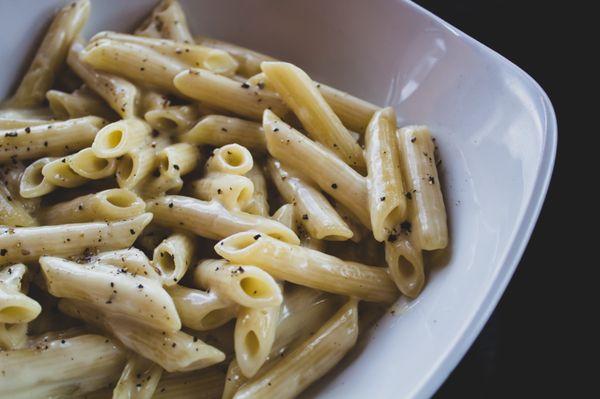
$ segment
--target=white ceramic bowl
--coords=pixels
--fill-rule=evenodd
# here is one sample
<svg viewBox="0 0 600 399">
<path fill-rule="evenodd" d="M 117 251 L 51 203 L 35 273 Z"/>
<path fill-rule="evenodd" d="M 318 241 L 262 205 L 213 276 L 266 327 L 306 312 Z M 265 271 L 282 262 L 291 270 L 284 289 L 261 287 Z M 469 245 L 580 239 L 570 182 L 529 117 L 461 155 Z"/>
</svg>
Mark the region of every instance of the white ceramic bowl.
<svg viewBox="0 0 600 399">
<path fill-rule="evenodd" d="M 182 0 L 193 32 L 232 41 L 298 64 L 314 78 L 381 105 L 393 105 L 404 123 L 429 124 L 438 139 L 442 162 L 441 171 L 451 231 L 451 254 L 430 272 L 426 289 L 416 301 L 397 304 L 395 315 L 387 314 L 339 368 L 305 394 L 322 398 L 418 398 L 431 396 L 468 349 L 494 308 L 518 263 L 539 213 L 552 171 L 557 139 L 556 120 L 550 101 L 533 79 L 501 56 L 411 2 L 386 0 L 310 0 L 204 1 Z M 7 96 L 49 19 L 51 11 L 64 1 L 54 0 L 0 0 L 0 48 L 4 57 L 0 66 L 0 96 Z M 155 1 L 149 0 L 93 0 L 93 10 L 86 31 L 87 35 L 103 29 L 128 30 L 141 21 Z"/>
</svg>

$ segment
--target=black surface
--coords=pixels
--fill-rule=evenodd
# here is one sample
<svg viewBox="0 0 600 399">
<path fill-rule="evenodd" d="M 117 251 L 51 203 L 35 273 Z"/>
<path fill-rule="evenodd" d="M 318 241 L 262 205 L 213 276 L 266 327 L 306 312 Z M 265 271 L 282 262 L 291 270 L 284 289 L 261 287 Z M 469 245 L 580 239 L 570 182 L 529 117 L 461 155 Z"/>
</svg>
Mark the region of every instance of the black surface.
<svg viewBox="0 0 600 399">
<path fill-rule="evenodd" d="M 583 236 L 574 227 L 575 213 L 586 209 L 582 202 L 578 208 L 566 202 L 581 190 L 580 181 L 593 170 L 597 170 L 594 161 L 588 160 L 585 167 L 576 164 L 585 157 L 582 153 L 592 144 L 577 147 L 583 133 L 594 131 L 595 114 L 587 114 L 583 106 L 589 99 L 585 96 L 587 76 L 585 69 L 591 58 L 589 52 L 576 50 L 580 41 L 590 37 L 577 35 L 588 11 L 564 2 L 488 1 L 466 0 L 449 1 L 417 0 L 419 4 L 503 55 L 529 73 L 547 92 L 555 108 L 559 127 L 559 144 L 553 177 L 543 210 L 525 254 L 499 305 L 473 346 L 435 396 L 436 399 L 456 398 L 523 397 L 555 397 L 566 393 L 568 397 L 582 397 L 575 393 L 582 388 L 582 376 L 579 381 L 568 379 L 571 375 L 598 367 L 576 362 L 567 355 L 579 352 L 574 348 L 584 340 L 585 319 L 574 321 L 570 319 L 582 303 L 568 304 L 588 273 L 584 245 L 575 243 Z M 570 9 L 578 9 L 577 20 L 568 16 Z M 597 318 L 597 309 L 592 317 Z"/>
</svg>

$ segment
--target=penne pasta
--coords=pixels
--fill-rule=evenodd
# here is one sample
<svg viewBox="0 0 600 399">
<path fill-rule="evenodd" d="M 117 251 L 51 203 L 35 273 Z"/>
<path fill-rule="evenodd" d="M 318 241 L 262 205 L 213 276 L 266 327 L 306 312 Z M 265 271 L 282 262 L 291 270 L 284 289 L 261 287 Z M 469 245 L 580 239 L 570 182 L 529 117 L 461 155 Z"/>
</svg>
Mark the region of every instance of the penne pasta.
<svg viewBox="0 0 600 399">
<path fill-rule="evenodd" d="M 97 263 L 111 265 L 121 269 L 123 269 L 135 276 L 138 275 L 159 281 L 159 277 L 157 272 L 153 267 L 145 254 L 137 248 L 130 248 L 126 249 L 103 252 L 91 257 L 88 263 Z"/>
<path fill-rule="evenodd" d="M 196 125 L 187 132 L 180 136 L 180 140 L 189 143 L 199 145 L 209 145 L 219 147 L 231 144 L 238 144 L 250 150 L 261 153 L 266 152 L 266 144 L 264 135 L 261 124 L 236 118 L 220 115 L 207 115 L 200 120 Z"/>
<path fill-rule="evenodd" d="M 355 344 L 358 336 L 358 314 L 357 303 L 356 299 L 351 299 L 316 332 L 313 336 L 308 338 L 296 348 L 272 366 L 269 370 L 246 382 L 235 394 L 234 398 L 239 399 L 261 397 L 293 398 L 335 366 Z"/>
<path fill-rule="evenodd" d="M 58 119 L 68 119 L 82 117 L 90 115 L 98 116 L 107 119 L 113 118 L 113 112 L 107 107 L 103 101 L 87 90 L 78 89 L 72 93 L 67 93 L 57 90 L 49 90 L 46 94 L 46 98 L 53 113 Z"/>
<path fill-rule="evenodd" d="M 0 385 L 2 389 L 0 397 L 5 398 L 20 399 L 74 397 L 95 391 L 106 386 L 118 378 L 126 359 L 125 352 L 109 339 L 103 336 L 92 334 L 86 334 L 73 337 L 53 340 L 39 344 L 35 347 L 5 352 L 2 356 L 2 373 L 0 373 Z M 27 370 L 26 376 L 22 373 Z"/>
<path fill-rule="evenodd" d="M 20 198 L 11 193 L 5 182 L 0 181 L 0 225 L 5 225 L 19 227 L 28 227 L 37 225 L 37 221 L 29 212 Z"/>
<path fill-rule="evenodd" d="M 194 258 L 194 250 L 195 244 L 193 238 L 186 234 L 178 233 L 170 236 L 161 242 L 155 249 L 153 254 L 152 263 L 158 272 L 161 281 L 164 286 L 170 286 L 174 285 L 183 278 Z"/>
<path fill-rule="evenodd" d="M 97 132 L 106 123 L 102 118 L 91 116 L 68 120 L 53 122 L 47 125 L 41 125 L 17 129 L 13 131 L 0 131 L 0 163 L 12 160 L 27 160 L 47 156 L 61 156 L 88 146 L 92 143 Z"/>
<path fill-rule="evenodd" d="M 185 15 L 178 1 L 176 0 L 162 0 L 155 8 L 151 14 L 147 19 L 135 32 L 136 35 L 151 37 L 160 37 L 173 40 L 177 42 L 188 43 L 195 43 L 190 33 Z"/>
<path fill-rule="evenodd" d="M 68 315 L 82 320 L 106 331 L 113 336 L 126 347 L 138 354 L 156 363 L 169 372 L 198 370 L 223 361 L 225 356 L 221 351 L 182 331 L 174 331 L 151 328 L 144 324 L 140 324 L 128 319 L 121 318 L 107 313 L 97 306 L 86 302 L 62 299 L 59 303 L 59 309 Z"/>
<path fill-rule="evenodd" d="M 191 192 L 193 196 L 199 199 L 207 201 L 215 200 L 219 202 L 229 211 L 240 211 L 248 206 L 253 199 L 254 189 L 254 184 L 248 177 L 244 176 L 220 172 L 209 172 L 206 176 L 191 183 Z"/>
<path fill-rule="evenodd" d="M 44 279 L 49 293 L 57 297 L 89 302 L 110 313 L 130 319 L 153 328 L 162 329 L 173 331 L 181 328 L 180 320 L 172 300 L 159 282 L 140 275 L 136 276 L 114 266 L 97 263 L 91 264 L 80 264 L 56 257 L 42 256 L 39 260 Z M 152 298 L 151 302 L 146 298 Z"/>
<path fill-rule="evenodd" d="M 440 186 L 440 182 L 434 158 L 435 145 L 428 129 L 423 126 L 409 126 L 398 130 L 397 137 L 402 163 L 402 169 L 405 175 L 406 189 L 410 196 L 413 209 L 412 230 L 415 236 L 414 240 L 423 250 L 432 250 L 445 248 L 448 242 L 447 217 Z"/>
<path fill-rule="evenodd" d="M 91 147 L 96 156 L 102 158 L 116 158 L 124 155 L 131 151 L 137 149 L 148 141 L 151 131 L 150 126 L 141 120 L 135 119 L 127 119 L 111 123 L 102 128 L 97 134 Z"/>
<path fill-rule="evenodd" d="M 116 159 L 112 158 L 99 158 L 90 147 L 89 147 L 67 157 L 66 161 L 71 170 L 78 175 L 87 179 L 91 179 L 96 180 L 109 177 L 115 174 L 116 168 Z"/>
<path fill-rule="evenodd" d="M 8 351 L 24 348 L 26 346 L 27 336 L 28 323 L 10 324 L 0 323 L 0 350 L 4 349 Z"/>
<path fill-rule="evenodd" d="M 265 111 L 263 125 L 269 153 L 276 159 L 285 160 L 286 164 L 306 176 L 337 201 L 347 207 L 365 226 L 370 227 L 370 219 L 368 209 L 368 194 L 366 179 L 355 171 L 326 149 L 306 137 L 282 121 L 271 111 Z"/>
<path fill-rule="evenodd" d="M 200 159 L 200 155 L 198 149 L 193 145 L 186 143 L 178 143 L 166 147 L 158 152 L 156 156 L 156 162 L 158 165 L 158 170 L 159 176 L 148 181 L 141 190 L 146 197 L 153 198 L 165 193 L 175 194 L 179 192 L 183 185 L 182 176 L 192 172 L 196 167 Z"/>
<path fill-rule="evenodd" d="M 150 110 L 144 114 L 144 119 L 149 123 L 152 128 L 162 132 L 180 134 L 185 132 L 190 129 L 193 124 L 199 119 L 199 115 L 197 107 L 186 105 L 181 106 L 171 106 Z"/>
<path fill-rule="evenodd" d="M 273 214 L 272 219 L 277 221 L 282 224 L 294 231 L 296 230 L 295 213 L 294 206 L 288 203 L 283 205 Z"/>
<path fill-rule="evenodd" d="M 116 178 L 119 187 L 128 189 L 132 189 L 147 178 L 155 168 L 157 159 L 156 146 L 150 143 L 146 143 L 140 147 L 134 149 L 128 152 L 119 159 L 117 163 Z"/>
<path fill-rule="evenodd" d="M 396 127 L 396 116 L 392 108 L 388 107 L 375 113 L 366 130 L 365 137 L 365 143 L 366 147 L 365 156 L 367 163 L 368 174 L 367 178 L 369 211 L 371 219 L 371 225 L 375 239 L 380 242 L 385 241 L 389 235 L 394 233 L 396 226 L 405 219 L 407 206 L 401 174 L 399 154 L 395 137 Z"/>
<path fill-rule="evenodd" d="M 4 323 L 17 324 L 30 322 L 38 316 L 41 311 L 41 307 L 39 303 L 22 292 L 22 285 L 21 281 L 27 270 L 26 266 L 22 264 L 15 264 L 17 265 L 6 266 L 0 270 L 0 324 Z"/>
<path fill-rule="evenodd" d="M 242 264 L 253 264 L 263 269 L 275 278 L 337 294 L 352 296 L 366 301 L 391 303 L 397 296 L 397 289 L 384 268 L 364 265 L 352 262 L 346 262 L 333 256 L 307 248 L 286 243 L 255 231 L 246 231 L 229 236 L 215 245 L 215 250 L 219 255 L 232 262 Z"/>
<path fill-rule="evenodd" d="M 286 106 L 275 93 L 264 91 L 257 88 L 251 88 L 247 83 L 240 83 L 232 79 L 201 69 L 189 69 L 180 72 L 173 80 L 173 84 L 180 93 L 210 106 L 226 110 L 253 120 L 260 120 L 265 109 L 271 109 L 279 115 L 285 115 Z"/>
<path fill-rule="evenodd" d="M 120 77 L 95 70 L 95 69 L 81 60 L 80 55 L 84 48 L 83 44 L 77 42 L 72 45 L 67 58 L 67 63 L 72 70 L 82 79 L 89 88 L 95 92 L 121 117 L 127 119 L 135 117 L 137 104 L 139 100 L 139 91 L 135 85 Z"/>
<path fill-rule="evenodd" d="M 209 259 L 200 262 L 194 271 L 194 282 L 197 286 L 206 290 L 215 291 L 221 297 L 245 307 L 256 308 L 261 308 L 279 306 L 282 301 L 282 296 L 281 289 L 271 276 L 256 266 L 252 266 L 247 263 L 243 265 L 233 264 L 223 260 L 218 260 Z"/>
<path fill-rule="evenodd" d="M 293 244 L 298 244 L 299 240 L 293 231 L 279 223 L 263 217 L 242 212 L 229 211 L 217 201 L 208 202 L 181 196 L 168 195 L 148 202 L 147 211 L 153 213 L 155 223 L 164 227 L 183 229 L 203 237 L 211 239 L 220 239 L 241 231 L 255 230 Z"/>
<path fill-rule="evenodd" d="M 220 327 L 235 317 L 237 313 L 237 306 L 229 301 L 222 298 L 213 291 L 204 291 L 185 287 L 178 285 L 173 285 L 165 288 L 171 296 L 175 304 L 183 325 L 194 330 L 203 331 L 211 330 Z"/>
<path fill-rule="evenodd" d="M 402 293 L 411 298 L 417 297 L 423 288 L 425 282 L 423 258 L 420 249 L 413 244 L 410 234 L 403 232 L 395 237 L 393 241 L 388 240 L 385 244 L 385 256 L 391 278 Z"/>
<path fill-rule="evenodd" d="M 44 119 L 35 119 L 15 118 L 0 116 L 0 130 L 4 130 L 15 129 L 48 124 L 48 120 Z"/>
<path fill-rule="evenodd" d="M 69 165 L 66 158 L 63 157 L 52 161 L 43 166 L 41 172 L 44 178 L 51 184 L 58 187 L 68 188 L 72 188 L 80 186 L 87 182 L 89 180 L 74 172 Z"/>
<path fill-rule="evenodd" d="M 48 164 L 55 160 L 57 158 L 47 157 L 36 160 L 24 170 L 20 183 L 19 192 L 22 197 L 28 199 L 40 197 L 49 193 L 55 190 L 56 186 L 50 182 L 42 173 L 43 168 Z"/>
<path fill-rule="evenodd" d="M 88 19 L 90 11 L 90 0 L 79 0 L 64 7 L 55 16 L 26 73 L 19 85 L 14 96 L 9 100 L 9 104 L 16 107 L 26 107 L 41 104 L 45 99 L 46 92 L 50 89 L 67 55 L 68 49 Z"/>
<path fill-rule="evenodd" d="M 347 240 L 352 237 L 352 232 L 343 220 L 322 193 L 305 180 L 296 172 L 292 169 L 284 166 L 278 161 L 270 159 L 267 164 L 270 175 L 279 192 L 287 202 L 293 204 L 297 213 L 299 219 L 311 237 L 319 239 L 339 241 Z"/>
<path fill-rule="evenodd" d="M 80 223 L 51 226 L 12 228 L 0 228 L 0 266 L 13 263 L 37 261 L 40 256 L 49 255 L 63 257 L 76 256 L 95 249 L 101 251 L 125 248 L 131 246 L 145 226 L 149 224 L 152 219 L 152 214 L 146 213 L 133 218 L 114 222 L 100 222 Z"/>
<path fill-rule="evenodd" d="M 130 356 L 113 391 L 112 399 L 151 399 L 162 376 L 163 370 L 160 366 L 136 354 Z"/>
<path fill-rule="evenodd" d="M 250 201 L 243 210 L 249 213 L 259 215 L 265 217 L 269 217 L 270 213 L 269 208 L 267 186 L 266 180 L 261 165 L 255 163 L 251 169 L 246 174 L 253 184 L 253 193 Z"/>
<path fill-rule="evenodd" d="M 72 200 L 53 205 L 45 209 L 43 220 L 45 224 L 50 225 L 85 222 L 96 221 L 111 221 L 136 217 L 145 212 L 145 202 L 134 193 L 128 190 L 116 188 L 102 191 L 94 194 L 90 194 L 76 198 Z"/>
<path fill-rule="evenodd" d="M 244 175 L 250 171 L 254 165 L 251 153 L 244 147 L 238 144 L 229 144 L 222 147 L 215 149 L 209 158 L 206 163 L 206 172 L 220 172 L 238 175 Z"/>
<path fill-rule="evenodd" d="M 288 105 L 299 119 L 312 139 L 322 144 L 334 153 L 347 164 L 361 172 L 366 169 L 365 161 L 361 147 L 350 134 L 325 100 L 310 77 L 299 68 L 291 64 L 282 62 L 265 62 L 260 65 L 262 70 L 268 78 L 270 86 L 279 93 L 284 102 Z"/>
<path fill-rule="evenodd" d="M 211 367 L 213 368 L 190 373 L 185 373 L 171 374 L 162 379 L 157 388 L 154 399 L 218 399 L 223 389 L 225 376 L 220 367 Z"/>
</svg>

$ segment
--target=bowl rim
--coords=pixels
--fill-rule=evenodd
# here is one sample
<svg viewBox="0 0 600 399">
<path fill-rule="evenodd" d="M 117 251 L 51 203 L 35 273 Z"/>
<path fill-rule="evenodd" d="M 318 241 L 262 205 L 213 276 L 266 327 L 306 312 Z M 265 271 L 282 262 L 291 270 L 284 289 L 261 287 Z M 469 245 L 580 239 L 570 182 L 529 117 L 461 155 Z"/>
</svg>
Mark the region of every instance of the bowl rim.
<svg viewBox="0 0 600 399">
<path fill-rule="evenodd" d="M 496 307 L 515 271 L 520 261 L 530 239 L 545 200 L 555 163 L 558 137 L 557 118 L 552 104 L 548 96 L 536 80 L 522 69 L 505 57 L 411 0 L 400 0 L 419 14 L 434 21 L 442 27 L 501 64 L 511 69 L 513 73 L 528 82 L 540 97 L 542 105 L 542 119 L 544 128 L 543 141 L 541 152 L 542 156 L 537 166 L 537 173 L 531 194 L 525 209 L 517 223 L 517 228 L 510 240 L 510 244 L 504 256 L 498 264 L 489 290 L 485 295 L 478 308 L 464 325 L 455 342 L 440 357 L 438 361 L 431 369 L 429 374 L 420 379 L 411 396 L 415 398 L 429 398 L 436 392 L 466 353 L 480 333 Z"/>
</svg>

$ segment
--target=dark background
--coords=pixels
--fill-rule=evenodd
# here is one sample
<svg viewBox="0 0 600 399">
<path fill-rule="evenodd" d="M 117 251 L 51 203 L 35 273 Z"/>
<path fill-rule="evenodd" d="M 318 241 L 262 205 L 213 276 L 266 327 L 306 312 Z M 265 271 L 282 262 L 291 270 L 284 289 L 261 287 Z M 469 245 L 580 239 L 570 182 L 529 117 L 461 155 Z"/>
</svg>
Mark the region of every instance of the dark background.
<svg viewBox="0 0 600 399">
<path fill-rule="evenodd" d="M 598 370 L 598 365 L 576 362 L 571 356 L 579 352 L 576 347 L 584 341 L 585 319 L 572 320 L 581 303 L 569 303 L 581 282 L 587 278 L 587 265 L 596 267 L 598 262 L 579 259 L 581 244 L 574 244 L 581 234 L 577 234 L 573 223 L 576 204 L 566 203 L 580 189 L 579 180 L 598 167 L 590 159 L 585 166 L 576 164 L 586 157 L 581 134 L 596 141 L 597 129 L 593 127 L 594 114 L 588 114 L 584 108 L 587 102 L 598 103 L 594 96 L 584 95 L 591 83 L 586 81 L 586 68 L 592 57 L 589 52 L 577 49 L 581 41 L 589 38 L 580 32 L 589 11 L 579 7 L 577 18 L 570 18 L 569 11 L 578 3 L 495 0 L 415 0 L 421 5 L 466 33 L 500 53 L 530 74 L 545 89 L 553 104 L 558 118 L 559 136 L 556 164 L 545 204 L 524 256 L 495 312 L 468 353 L 435 395 L 436 399 L 456 398 L 525 397 L 578 397 L 597 396 L 599 391 L 585 393 L 582 383 L 584 370 Z M 587 316 L 597 320 L 597 309 Z M 578 379 L 572 380 L 570 375 L 581 373 Z"/>
</svg>

